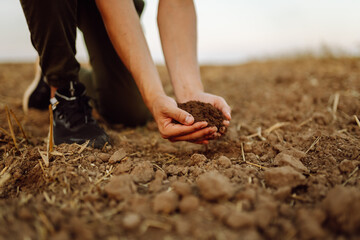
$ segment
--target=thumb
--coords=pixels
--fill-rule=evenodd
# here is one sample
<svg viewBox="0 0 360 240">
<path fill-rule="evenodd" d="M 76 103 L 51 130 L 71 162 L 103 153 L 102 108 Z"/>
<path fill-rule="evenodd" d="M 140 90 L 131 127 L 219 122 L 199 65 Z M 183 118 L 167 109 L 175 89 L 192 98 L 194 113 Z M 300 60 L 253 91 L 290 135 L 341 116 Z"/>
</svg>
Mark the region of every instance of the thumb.
<svg viewBox="0 0 360 240">
<path fill-rule="evenodd" d="M 192 115 L 185 111 L 179 108 L 176 107 L 174 108 L 169 109 L 168 113 L 169 117 L 170 117 L 175 120 L 182 124 L 186 125 L 190 125 L 193 124 L 194 120 L 194 118 Z"/>
</svg>

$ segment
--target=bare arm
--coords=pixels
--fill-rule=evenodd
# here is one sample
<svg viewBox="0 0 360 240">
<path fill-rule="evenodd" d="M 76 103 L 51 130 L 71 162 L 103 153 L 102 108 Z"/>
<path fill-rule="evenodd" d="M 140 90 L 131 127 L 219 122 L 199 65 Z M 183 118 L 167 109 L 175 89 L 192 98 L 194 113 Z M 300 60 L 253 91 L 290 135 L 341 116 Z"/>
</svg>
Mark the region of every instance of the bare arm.
<svg viewBox="0 0 360 240">
<path fill-rule="evenodd" d="M 147 106 L 151 109 L 151 103 L 153 102 L 157 95 L 165 95 L 158 73 L 150 54 L 140 23 L 139 18 L 137 14 L 132 0 L 96 0 L 97 5 L 101 14 L 109 36 L 116 51 L 134 78 Z"/>
<path fill-rule="evenodd" d="M 222 111 L 226 117 L 230 120 L 230 108 L 224 99 L 218 96 L 205 93 L 202 85 L 199 68 L 197 60 L 197 24 L 195 8 L 193 0 L 160 0 L 158 10 L 158 23 L 161 40 L 166 61 L 176 96 L 179 102 L 185 102 L 191 100 L 197 100 L 210 103 Z"/>
<path fill-rule="evenodd" d="M 187 101 L 191 96 L 197 92 L 203 91 L 203 86 L 201 81 L 200 72 L 197 60 L 197 28 L 195 8 L 192 0 L 160 0 L 158 10 L 158 25 L 163 49 L 176 97 L 181 101 Z"/>
<path fill-rule="evenodd" d="M 149 51 L 140 23 L 139 18 L 137 14 L 132 0 L 95 0 L 101 14 L 109 36 L 115 49 L 122 60 L 131 73 L 147 106 L 152 113 L 163 137 L 173 141 L 188 141 L 202 143 L 206 137 L 214 133 L 217 129 L 208 127 L 206 122 L 199 122 L 194 124 L 194 118 L 188 113 L 178 108 L 176 102 L 171 98 L 165 95 L 158 73 Z M 174 124 L 173 119 L 183 124 Z"/>
</svg>

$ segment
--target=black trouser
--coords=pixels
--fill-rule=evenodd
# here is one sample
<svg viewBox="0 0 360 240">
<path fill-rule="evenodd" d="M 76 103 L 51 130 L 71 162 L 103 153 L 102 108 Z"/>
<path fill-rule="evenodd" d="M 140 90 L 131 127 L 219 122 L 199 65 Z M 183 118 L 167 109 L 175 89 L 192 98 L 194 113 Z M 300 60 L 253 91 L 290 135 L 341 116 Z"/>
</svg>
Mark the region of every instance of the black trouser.
<svg viewBox="0 0 360 240">
<path fill-rule="evenodd" d="M 31 35 L 31 40 L 33 45 L 37 51 L 40 58 L 40 65 L 43 73 L 49 85 L 59 88 L 67 86 L 70 81 L 80 81 L 84 83 L 91 98 L 94 99 L 95 106 L 101 115 L 110 123 L 122 123 L 129 126 L 144 124 L 151 116 L 143 101 L 133 78 L 118 56 L 112 45 L 107 33 L 103 22 L 94 0 L 20 0 L 28 25 Z M 91 73 L 86 74 L 86 71 L 82 71 L 79 78 L 80 66 L 75 57 L 76 51 L 75 45 L 76 39 L 76 29 L 77 27 L 82 31 L 87 48 L 92 69 Z M 135 6 L 140 16 L 145 3 L 141 0 L 134 0 Z"/>
</svg>

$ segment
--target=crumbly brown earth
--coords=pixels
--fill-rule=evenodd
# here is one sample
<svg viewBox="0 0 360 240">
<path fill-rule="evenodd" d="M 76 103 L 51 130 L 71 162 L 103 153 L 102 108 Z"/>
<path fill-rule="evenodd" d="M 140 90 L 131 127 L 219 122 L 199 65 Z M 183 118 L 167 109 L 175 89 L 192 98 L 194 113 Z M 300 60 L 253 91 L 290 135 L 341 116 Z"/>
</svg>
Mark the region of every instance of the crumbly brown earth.
<svg viewBox="0 0 360 240">
<path fill-rule="evenodd" d="M 232 108 L 232 120 L 225 137 L 210 143 L 208 147 L 189 143 L 171 143 L 161 138 L 153 122 L 144 127 L 128 128 L 104 125 L 113 141 L 113 146 L 98 150 L 75 145 L 62 145 L 55 147 L 50 157 L 50 163 L 47 167 L 39 152 L 46 152 L 46 142 L 48 129 L 48 114 L 35 111 L 24 117 L 21 107 L 21 96 L 34 74 L 32 64 L 0 64 L 0 239 L 358 239 L 360 235 L 360 128 L 354 116 L 360 117 L 360 59 L 350 58 L 318 58 L 305 58 L 256 62 L 235 66 L 205 66 L 200 69 L 207 91 L 223 96 Z M 7 104 L 24 127 L 27 141 L 15 123 L 12 119 L 18 150 L 14 147 L 5 110 Z M 162 66 L 160 70 L 167 92 L 171 94 L 168 76 Z"/>
<path fill-rule="evenodd" d="M 189 101 L 187 102 L 178 104 L 178 107 L 184 110 L 189 113 L 194 117 L 196 123 L 197 122 L 205 121 L 207 122 L 209 127 L 216 126 L 219 132 L 224 133 L 225 133 L 226 129 L 226 127 L 223 122 L 226 119 L 220 110 L 216 108 L 212 105 L 211 104 L 198 101 Z"/>
</svg>

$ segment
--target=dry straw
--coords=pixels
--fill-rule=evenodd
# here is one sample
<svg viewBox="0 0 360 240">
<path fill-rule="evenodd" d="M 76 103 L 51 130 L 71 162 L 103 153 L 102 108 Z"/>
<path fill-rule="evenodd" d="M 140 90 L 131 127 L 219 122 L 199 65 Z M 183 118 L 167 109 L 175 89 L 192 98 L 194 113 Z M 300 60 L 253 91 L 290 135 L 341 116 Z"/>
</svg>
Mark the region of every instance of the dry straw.
<svg viewBox="0 0 360 240">
<path fill-rule="evenodd" d="M 318 143 L 321 137 L 320 136 L 315 139 L 315 140 L 307 150 L 305 153 L 306 154 Z"/>
<path fill-rule="evenodd" d="M 11 116 L 13 117 L 18 126 L 22 133 L 24 138 L 27 142 L 28 139 L 27 138 L 24 130 L 18 119 L 12 110 L 10 109 Z"/>
<path fill-rule="evenodd" d="M 360 129 L 360 122 L 357 116 L 355 115 L 353 115 L 356 122 Z"/>
<path fill-rule="evenodd" d="M 7 115 L 7 119 L 10 132 L 12 138 L 16 149 L 19 150 L 17 144 L 15 135 L 13 129 L 11 121 L 10 116 L 9 110 L 7 106 L 5 106 L 6 113 Z"/>
</svg>

